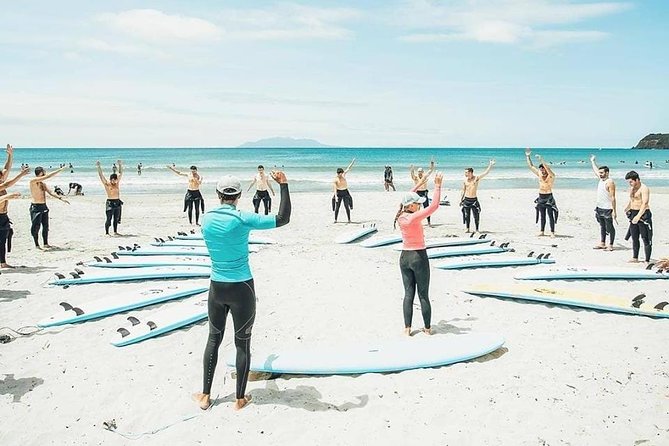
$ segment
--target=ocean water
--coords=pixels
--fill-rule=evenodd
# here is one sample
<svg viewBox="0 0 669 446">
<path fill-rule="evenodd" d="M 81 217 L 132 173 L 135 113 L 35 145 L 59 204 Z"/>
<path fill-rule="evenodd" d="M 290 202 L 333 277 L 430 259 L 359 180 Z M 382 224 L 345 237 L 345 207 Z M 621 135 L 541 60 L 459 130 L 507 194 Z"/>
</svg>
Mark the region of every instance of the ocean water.
<svg viewBox="0 0 669 446">
<path fill-rule="evenodd" d="M 169 171 L 165 165 L 174 163 L 179 170 L 187 171 L 190 165 L 196 165 L 204 179 L 204 189 L 213 191 L 218 177 L 224 174 L 239 176 L 245 189 L 261 163 L 268 170 L 275 167 L 285 170 L 293 191 L 330 191 L 338 167 L 345 168 L 354 157 L 357 163 L 347 176 L 351 192 L 383 190 L 384 165 L 392 165 L 396 186 L 400 191 L 412 187 L 408 172 L 410 165 L 427 167 L 432 157 L 445 175 L 445 187 L 460 188 L 465 167 L 473 167 L 476 173 L 481 173 L 491 159 L 496 159 L 496 165 L 485 181 L 485 189 L 536 188 L 537 180 L 525 164 L 524 149 L 493 148 L 481 149 L 447 148 L 335 148 L 317 149 L 163 148 L 111 149 L 15 148 L 14 172 L 25 162 L 31 167 L 42 166 L 48 170 L 57 168 L 63 163 L 73 165 L 72 173 L 69 169 L 47 182 L 51 187 L 58 185 L 66 191 L 70 182 L 82 183 L 85 194 L 100 195 L 104 193 L 95 169 L 95 160 L 100 160 L 106 176 L 110 175 L 113 162 L 121 158 L 126 168 L 122 186 L 123 194 L 144 194 L 185 191 L 187 181 Z M 619 187 L 626 187 L 623 176 L 630 170 L 637 170 L 643 181 L 651 187 L 669 187 L 669 151 L 653 150 L 584 148 L 580 149 L 533 149 L 533 162 L 537 164 L 534 154 L 540 154 L 549 162 L 557 177 L 555 188 L 595 188 L 596 181 L 589 162 L 589 154 L 596 154 L 598 165 L 608 165 Z M 15 188 L 20 191 L 27 190 L 24 180 Z M 143 165 L 142 175 L 137 175 L 137 165 L 140 161 Z M 653 168 L 646 167 L 647 162 L 652 162 Z"/>
</svg>

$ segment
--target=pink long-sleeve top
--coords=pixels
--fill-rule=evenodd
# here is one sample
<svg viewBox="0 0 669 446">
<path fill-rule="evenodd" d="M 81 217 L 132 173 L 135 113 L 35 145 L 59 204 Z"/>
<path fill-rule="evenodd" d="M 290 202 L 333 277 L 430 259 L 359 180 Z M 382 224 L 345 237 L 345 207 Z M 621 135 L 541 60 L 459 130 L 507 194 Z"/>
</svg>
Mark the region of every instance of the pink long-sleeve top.
<svg viewBox="0 0 669 446">
<path fill-rule="evenodd" d="M 429 206 L 413 213 L 404 213 L 399 217 L 397 221 L 400 227 L 403 241 L 403 250 L 421 250 L 426 248 L 424 234 L 422 220 L 434 213 L 438 209 L 440 200 L 440 187 L 435 187 L 433 194 L 432 200 Z"/>
</svg>

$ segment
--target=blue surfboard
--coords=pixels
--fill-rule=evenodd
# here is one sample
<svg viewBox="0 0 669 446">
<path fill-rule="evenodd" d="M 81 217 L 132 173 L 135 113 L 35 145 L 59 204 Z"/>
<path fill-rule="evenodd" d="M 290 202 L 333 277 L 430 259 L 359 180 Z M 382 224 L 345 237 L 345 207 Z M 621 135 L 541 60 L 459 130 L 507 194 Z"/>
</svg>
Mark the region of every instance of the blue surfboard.
<svg viewBox="0 0 669 446">
<path fill-rule="evenodd" d="M 72 277 L 66 277 L 62 274 L 48 284 L 52 285 L 67 286 L 74 285 L 131 281 L 160 279 L 195 278 L 206 278 L 210 276 L 211 272 L 211 268 L 207 267 L 188 267 L 179 266 L 175 267 L 155 267 L 101 270 L 97 269 L 82 273 L 71 273 Z"/>
<path fill-rule="evenodd" d="M 428 258 L 430 259 L 448 257 L 453 257 L 475 255 L 479 255 L 501 253 L 507 252 L 508 249 L 497 246 L 487 246 L 483 247 L 474 246 L 470 247 L 440 248 L 427 250 Z"/>
<path fill-rule="evenodd" d="M 537 273 L 527 274 L 520 274 L 514 277 L 519 280 L 656 280 L 669 279 L 669 274 L 663 272 L 648 270 L 616 268 L 606 269 L 601 268 L 597 269 L 581 268 L 567 268 L 560 270 L 550 270 Z"/>
<path fill-rule="evenodd" d="M 458 262 L 454 262 L 442 263 L 434 265 L 435 268 L 446 270 L 455 270 L 480 268 L 497 267 L 511 267 L 528 265 L 549 264 L 555 263 L 555 259 L 519 258 L 502 258 L 500 259 L 486 259 Z"/>
</svg>

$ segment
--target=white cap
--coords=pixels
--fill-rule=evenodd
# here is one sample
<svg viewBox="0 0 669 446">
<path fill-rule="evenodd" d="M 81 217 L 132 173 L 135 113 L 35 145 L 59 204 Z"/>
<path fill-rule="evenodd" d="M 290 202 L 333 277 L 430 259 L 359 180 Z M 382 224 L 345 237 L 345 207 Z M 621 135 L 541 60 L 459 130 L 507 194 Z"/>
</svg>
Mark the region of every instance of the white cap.
<svg viewBox="0 0 669 446">
<path fill-rule="evenodd" d="M 417 203 L 421 204 L 425 202 L 426 198 L 425 196 L 421 196 L 414 192 L 407 192 L 403 197 L 401 203 L 403 206 L 407 206 L 413 203 Z"/>
<path fill-rule="evenodd" d="M 239 179 L 231 175 L 227 175 L 220 178 L 217 184 L 217 191 L 223 194 L 228 195 L 235 195 L 241 192 L 241 184 Z"/>
</svg>

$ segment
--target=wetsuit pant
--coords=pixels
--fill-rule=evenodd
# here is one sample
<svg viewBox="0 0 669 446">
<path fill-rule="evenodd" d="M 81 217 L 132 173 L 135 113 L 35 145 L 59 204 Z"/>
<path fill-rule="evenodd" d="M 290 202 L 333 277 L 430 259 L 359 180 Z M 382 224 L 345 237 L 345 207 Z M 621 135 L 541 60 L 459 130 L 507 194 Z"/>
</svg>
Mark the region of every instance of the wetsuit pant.
<svg viewBox="0 0 669 446">
<path fill-rule="evenodd" d="M 49 215 L 49 209 L 45 203 L 32 203 L 30 207 L 31 225 L 31 233 L 36 247 L 39 247 L 38 236 L 40 228 L 42 229 L 42 237 L 44 245 L 48 245 Z"/>
<path fill-rule="evenodd" d="M 11 251 L 11 241 L 13 230 L 11 227 L 11 223 L 6 213 L 0 213 L 0 263 L 6 263 L 6 253 Z"/>
<path fill-rule="evenodd" d="M 342 190 L 337 190 L 336 195 L 337 199 L 334 211 L 335 215 L 335 221 L 337 220 L 339 211 L 342 201 L 343 201 L 348 220 L 350 222 L 350 211 L 353 207 L 353 202 L 352 197 L 347 189 Z"/>
<path fill-rule="evenodd" d="M 600 226 L 600 240 L 603 245 L 606 241 L 607 233 L 610 237 L 610 245 L 612 246 L 614 242 L 616 233 L 615 228 L 613 222 L 613 209 L 604 209 L 597 207 L 595 209 L 595 217 Z"/>
<path fill-rule="evenodd" d="M 234 338 L 236 349 L 236 398 L 240 399 L 244 397 L 250 366 L 250 342 L 256 311 L 256 299 L 253 278 L 244 282 L 221 282 L 211 281 L 209 292 L 208 301 L 209 334 L 204 354 L 204 370 L 203 393 L 209 395 L 210 393 L 218 357 L 218 351 L 223 338 L 228 312 L 232 313 L 233 324 L 235 333 Z"/>
<path fill-rule="evenodd" d="M 538 198 L 535 201 L 536 205 L 537 219 L 540 219 L 540 228 L 541 232 L 545 232 L 546 222 L 546 214 L 548 214 L 551 234 L 555 232 L 555 226 L 557 219 L 558 212 L 555 200 L 552 193 L 548 194 L 542 194 L 540 193 Z"/>
<path fill-rule="evenodd" d="M 195 223 L 199 224 L 200 209 L 204 213 L 205 208 L 204 199 L 201 194 L 200 190 L 192 190 L 188 189 L 185 195 L 184 202 L 184 212 L 188 210 L 188 215 L 189 221 L 192 225 L 192 216 L 193 208 L 195 208 Z"/>
<path fill-rule="evenodd" d="M 267 215 L 271 210 L 271 198 L 269 192 L 266 190 L 257 190 L 252 200 L 254 207 L 255 213 L 258 213 L 261 201 L 262 201 L 264 208 L 264 214 Z"/>
<path fill-rule="evenodd" d="M 633 258 L 638 260 L 640 249 L 640 237 L 643 241 L 645 254 L 645 261 L 649 262 L 651 257 L 652 249 L 652 214 L 650 210 L 646 210 L 638 223 L 634 224 L 631 222 L 634 217 L 638 214 L 638 210 L 631 210 L 626 213 L 630 221 L 630 224 L 626 239 L 632 238 Z"/>
<path fill-rule="evenodd" d="M 431 328 L 431 306 L 429 298 L 430 267 L 426 249 L 421 250 L 403 250 L 400 256 L 400 269 L 405 291 L 403 303 L 403 310 L 405 327 L 411 328 L 413 312 L 413 302 L 417 290 L 421 306 L 421 310 L 425 328 Z"/>
<path fill-rule="evenodd" d="M 119 199 L 107 199 L 106 204 L 106 214 L 105 231 L 108 236 L 109 234 L 109 230 L 113 223 L 113 227 L 114 233 L 117 233 L 118 225 L 121 221 L 121 217 L 122 209 L 123 202 Z"/>
<path fill-rule="evenodd" d="M 481 210 L 480 203 L 476 197 L 472 198 L 464 197 L 462 204 L 463 222 L 466 226 L 466 229 L 469 230 L 471 221 L 471 214 L 475 215 L 474 216 L 474 221 L 476 230 L 478 233 L 479 227 L 480 212 Z"/>
<path fill-rule="evenodd" d="M 423 207 L 426 208 L 429 206 L 429 202 L 430 200 L 428 195 L 429 191 L 427 190 L 420 190 L 415 192 L 420 196 L 421 196 L 425 197 L 425 201 L 423 203 Z M 431 218 L 429 215 L 427 218 L 428 224 L 431 224 Z"/>
</svg>

